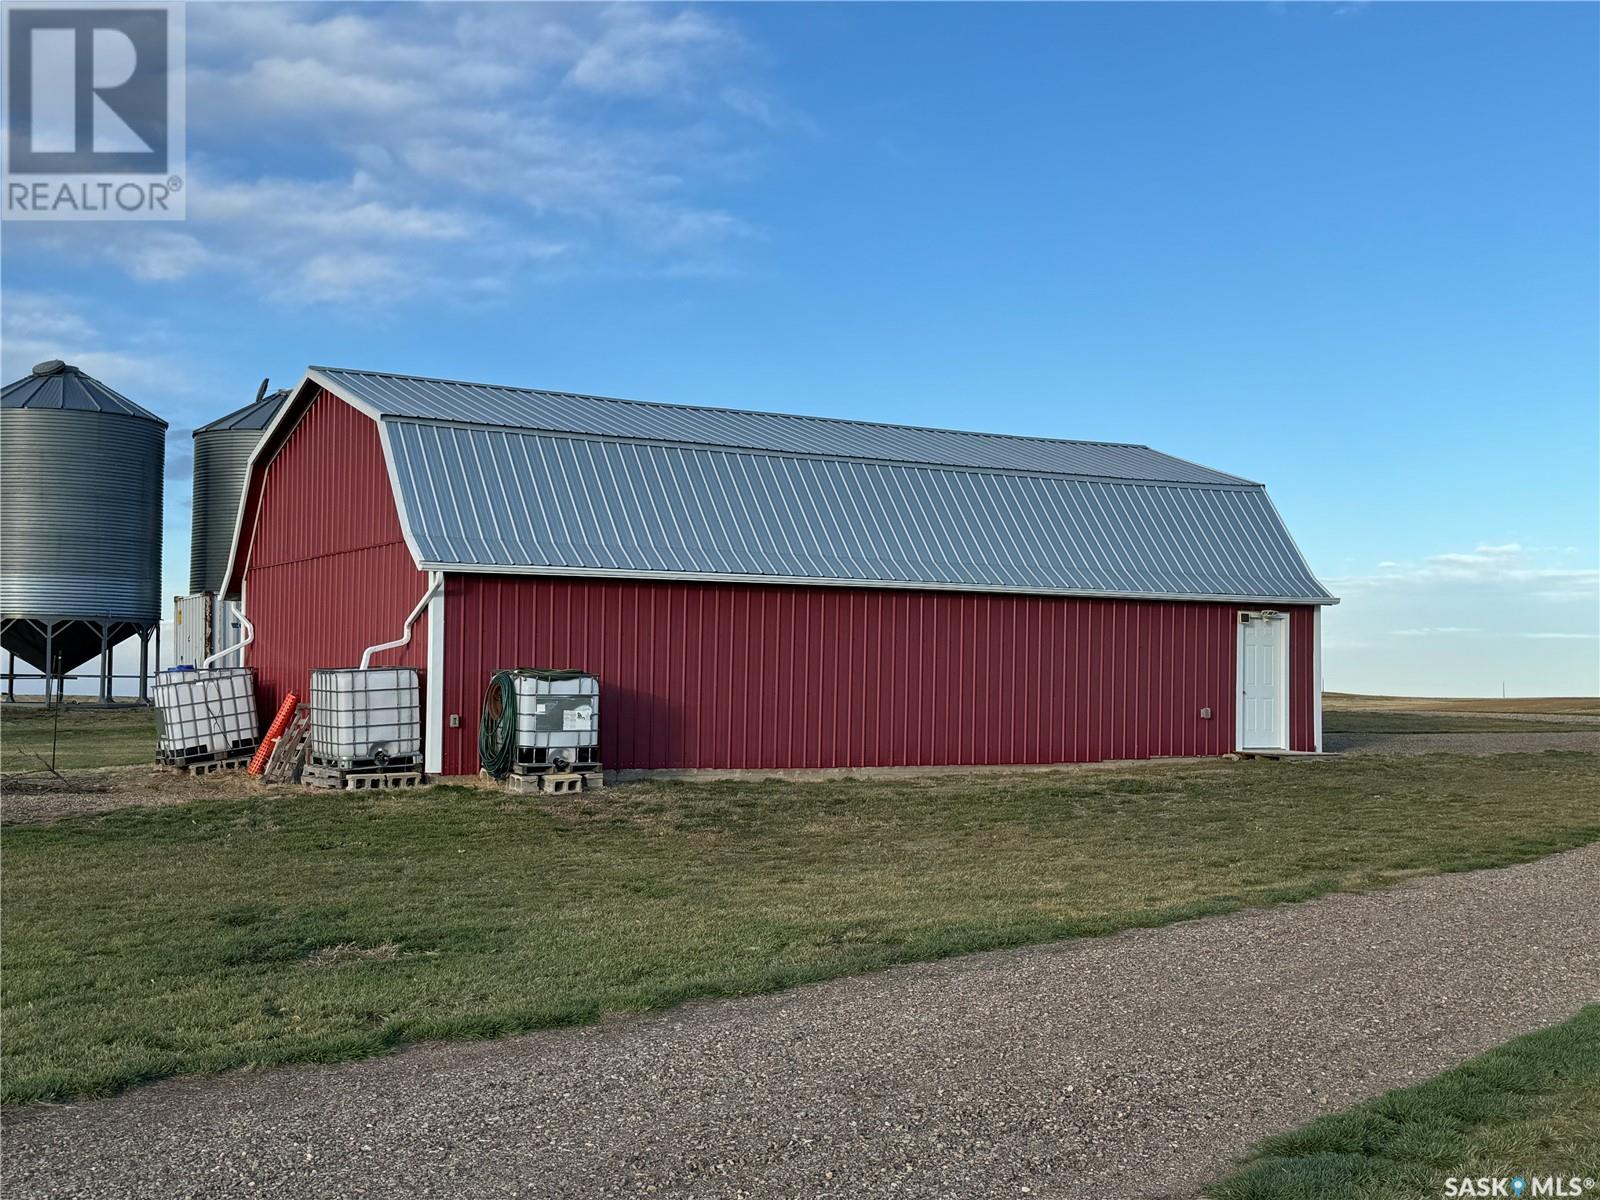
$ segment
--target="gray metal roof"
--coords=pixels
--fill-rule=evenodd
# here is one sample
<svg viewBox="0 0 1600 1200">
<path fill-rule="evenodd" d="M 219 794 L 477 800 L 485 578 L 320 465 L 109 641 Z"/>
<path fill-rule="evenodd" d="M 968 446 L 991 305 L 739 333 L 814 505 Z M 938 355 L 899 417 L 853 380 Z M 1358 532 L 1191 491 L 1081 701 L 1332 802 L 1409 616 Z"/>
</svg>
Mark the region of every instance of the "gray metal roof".
<svg viewBox="0 0 1600 1200">
<path fill-rule="evenodd" d="M 393 468 L 401 517 L 420 566 L 437 569 L 729 578 L 1108 595 L 1325 603 L 1333 599 L 1313 575 L 1259 485 L 1087 479 L 1060 474 L 902 463 L 654 442 L 389 417 L 380 420 Z"/>
<path fill-rule="evenodd" d="M 1248 481 L 1137 445 L 1086 441 L 1070 441 L 892 425 L 851 420 L 656 403 L 314 366 L 309 373 L 375 416 L 447 421 L 544 431 L 868 460 L 1072 475 L 1085 477 L 1240 486 Z"/>
<path fill-rule="evenodd" d="M 195 434 L 224 430 L 264 431 L 270 424 L 278 409 L 289 396 L 289 389 L 280 389 L 196 429 Z"/>
<path fill-rule="evenodd" d="M 63 410 L 122 414 L 154 422 L 165 428 L 166 422 L 75 367 L 55 359 L 35 366 L 29 375 L 5 385 L 0 391 L 0 407 L 7 409 Z"/>
</svg>

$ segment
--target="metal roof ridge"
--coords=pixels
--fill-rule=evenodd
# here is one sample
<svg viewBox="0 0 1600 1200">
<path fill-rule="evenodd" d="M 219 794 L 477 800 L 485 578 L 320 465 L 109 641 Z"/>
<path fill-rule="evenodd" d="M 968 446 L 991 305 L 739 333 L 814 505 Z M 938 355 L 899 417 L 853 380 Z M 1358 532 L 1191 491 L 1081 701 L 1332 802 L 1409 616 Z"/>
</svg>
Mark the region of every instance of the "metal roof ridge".
<svg viewBox="0 0 1600 1200">
<path fill-rule="evenodd" d="M 554 429 L 540 426 L 523 426 L 384 413 L 378 419 L 383 422 L 404 423 L 466 430 L 526 434 L 585 441 L 664 447 L 700 452 L 755 454 L 778 458 L 859 463 L 897 468 L 915 468 L 985 475 L 1000 475 L 1047 479 L 1063 479 L 1131 486 L 1237 491 L 1266 491 L 1263 483 L 1230 476 L 1220 480 L 1173 480 L 1124 475 L 1102 475 L 1089 472 L 1054 471 L 1045 469 L 966 464 L 747 446 L 743 445 Z"/>
<path fill-rule="evenodd" d="M 68 365 L 49 374 L 25 376 L 4 385 L 0 390 L 7 399 L 21 395 L 21 400 L 5 407 L 38 411 L 72 411 L 121 416 L 150 421 L 168 429 L 170 424 L 163 418 L 126 397 L 100 380 L 77 367 Z M 59 404 L 36 409 L 31 402 L 52 380 L 60 381 Z M 92 408 L 77 407 L 69 403 L 68 381 Z"/>
<path fill-rule="evenodd" d="M 275 413 L 277 408 L 287 401 L 293 389 L 287 388 L 278 388 L 260 398 L 228 412 L 193 430 L 194 433 L 206 432 L 219 428 L 228 428 L 233 421 L 248 414 L 269 408 Z M 266 426 L 262 425 L 261 432 L 265 431 Z"/>
<path fill-rule="evenodd" d="M 591 568 L 566 565 L 518 565 L 467 563 L 423 558 L 418 560 L 419 569 L 465 574 L 483 574 L 724 581 L 893 590 L 955 591 L 969 593 L 1062 596 L 1115 599 L 1324 607 L 1336 606 L 1341 601 L 1330 593 L 1321 596 L 1191 592 L 1164 592 L 1084 587 L 1062 587 L 921 580 L 891 580 L 700 571 L 639 569 L 622 567 Z"/>
<path fill-rule="evenodd" d="M 393 379 L 581 399 L 652 408 L 667 408 L 691 412 L 707 412 L 864 426 L 875 428 L 1053 444 L 1144 450 L 1165 455 L 1147 444 L 1087 439 L 1078 439 L 918 425 L 844 417 L 634 399 L 558 389 L 548 389 L 315 364 L 310 364 L 307 371 L 328 371 Z M 1200 464 L 1187 463 L 1217 474 L 1228 474 Z"/>
</svg>

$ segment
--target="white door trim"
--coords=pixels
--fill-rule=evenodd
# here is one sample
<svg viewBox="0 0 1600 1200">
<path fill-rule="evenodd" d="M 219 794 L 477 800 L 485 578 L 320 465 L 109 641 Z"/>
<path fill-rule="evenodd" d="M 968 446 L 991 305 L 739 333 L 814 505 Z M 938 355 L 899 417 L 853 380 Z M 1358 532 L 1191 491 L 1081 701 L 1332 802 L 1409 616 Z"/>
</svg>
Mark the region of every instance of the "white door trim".
<svg viewBox="0 0 1600 1200">
<path fill-rule="evenodd" d="M 1236 720 L 1235 749 L 1288 749 L 1291 739 L 1289 724 L 1289 695 L 1291 632 L 1291 619 L 1289 613 L 1279 610 L 1240 610 L 1236 618 L 1236 691 L 1235 702 Z M 1278 692 L 1279 720 L 1279 746 L 1244 746 L 1245 714 L 1244 698 L 1245 688 L 1245 616 L 1256 618 L 1270 617 L 1281 629 L 1279 664 L 1280 676 Z"/>
</svg>

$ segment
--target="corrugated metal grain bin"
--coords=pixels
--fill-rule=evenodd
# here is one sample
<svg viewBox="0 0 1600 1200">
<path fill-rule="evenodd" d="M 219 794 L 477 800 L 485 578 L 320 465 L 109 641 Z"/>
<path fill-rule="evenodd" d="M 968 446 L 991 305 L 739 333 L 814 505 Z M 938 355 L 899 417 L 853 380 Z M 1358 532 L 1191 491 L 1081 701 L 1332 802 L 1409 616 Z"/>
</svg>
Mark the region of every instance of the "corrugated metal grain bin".
<svg viewBox="0 0 1600 1200">
<path fill-rule="evenodd" d="M 191 593 L 216 592 L 221 588 L 232 544 L 239 504 L 251 456 L 288 393 L 285 389 L 266 396 L 264 381 L 261 392 L 253 403 L 195 430 L 194 436 L 193 493 L 190 581 Z"/>
<path fill-rule="evenodd" d="M 0 391 L 0 513 L 3 517 L 4 569 L 0 574 L 0 605 L 7 617 L 31 617 L 54 621 L 79 617 L 155 624 L 161 614 L 160 559 L 166 422 L 73 367 L 53 359 Z M 53 651 L 58 670 L 71 670 L 100 652 L 100 632 L 79 625 L 57 636 Z M 42 647 L 21 628 L 15 644 L 8 627 L 6 646 L 26 661 L 43 668 Z"/>
</svg>

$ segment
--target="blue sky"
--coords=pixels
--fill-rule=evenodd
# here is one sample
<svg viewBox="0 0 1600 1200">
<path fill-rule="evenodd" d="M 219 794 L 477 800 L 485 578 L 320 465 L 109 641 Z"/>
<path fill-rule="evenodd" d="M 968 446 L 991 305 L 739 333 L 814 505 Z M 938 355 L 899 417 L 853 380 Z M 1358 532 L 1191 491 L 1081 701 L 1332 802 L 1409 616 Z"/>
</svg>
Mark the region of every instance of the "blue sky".
<svg viewBox="0 0 1600 1200">
<path fill-rule="evenodd" d="M 1333 689 L 1439 694 L 1600 692 L 1600 294 L 1599 9 L 1591 5 L 383 6 L 193 5 L 189 9 L 189 219 L 181 224 L 8 224 L 4 243 L 4 378 L 45 357 L 67 357 L 170 420 L 166 590 L 186 587 L 189 429 L 250 399 L 263 374 L 286 384 L 317 362 L 683 401 L 1149 444 L 1266 483 L 1315 569 L 1345 600 L 1326 621 L 1325 682 Z"/>
</svg>

